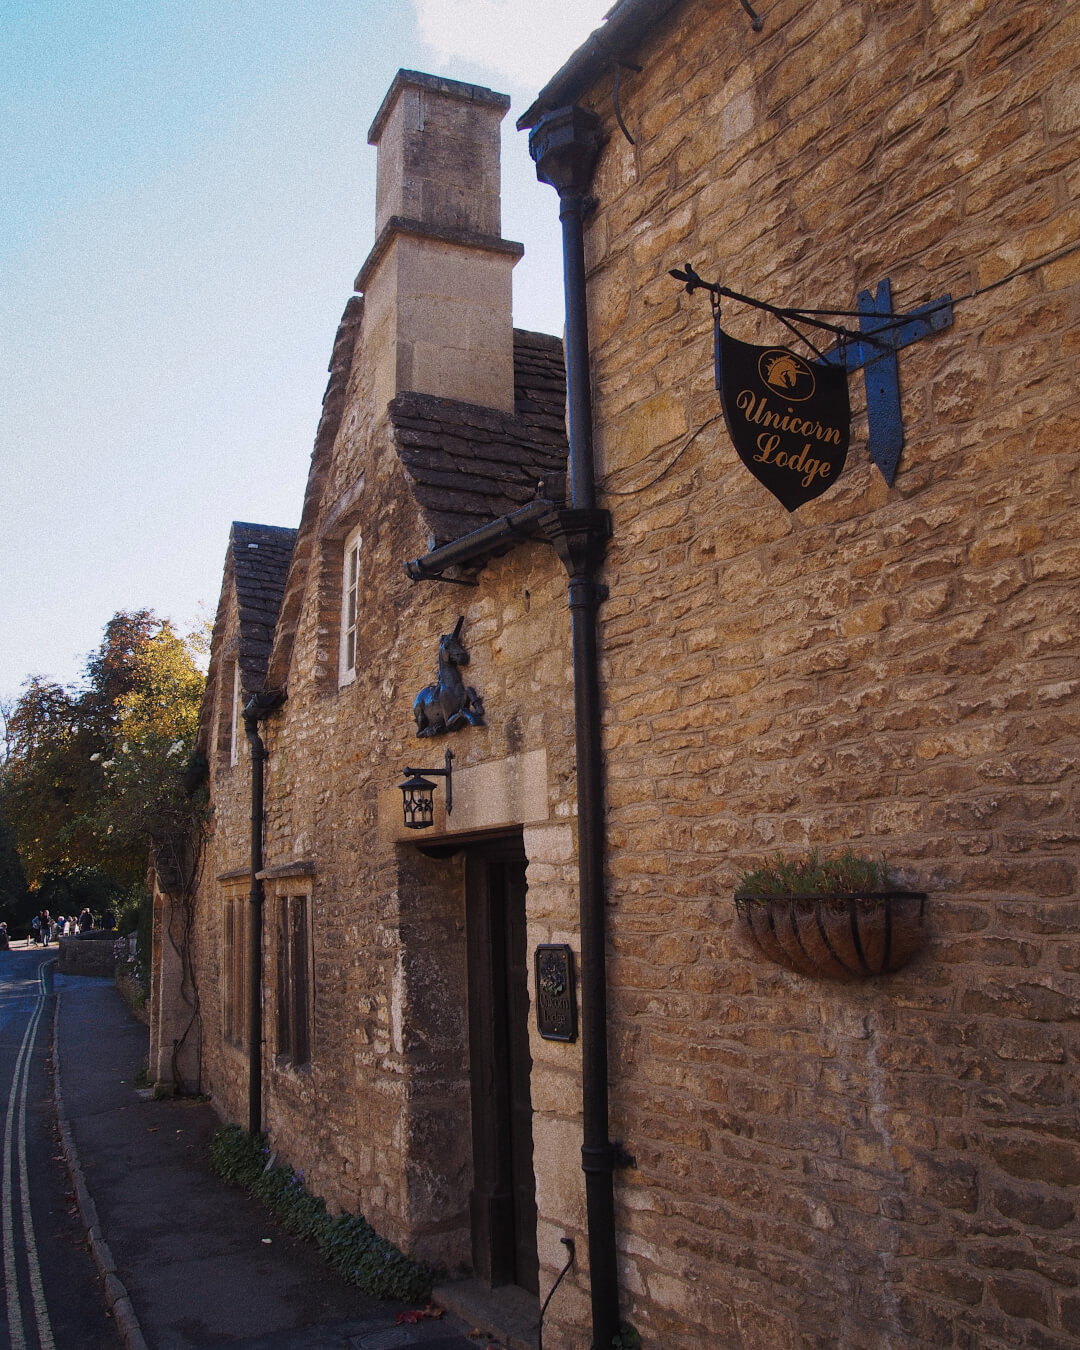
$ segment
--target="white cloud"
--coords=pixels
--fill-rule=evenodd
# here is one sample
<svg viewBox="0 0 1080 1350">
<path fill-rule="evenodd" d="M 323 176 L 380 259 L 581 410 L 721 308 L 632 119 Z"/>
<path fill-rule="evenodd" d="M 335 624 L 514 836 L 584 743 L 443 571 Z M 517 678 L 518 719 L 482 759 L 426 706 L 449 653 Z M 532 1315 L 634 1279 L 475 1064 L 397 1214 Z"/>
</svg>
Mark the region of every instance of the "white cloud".
<svg viewBox="0 0 1080 1350">
<path fill-rule="evenodd" d="M 547 0 L 542 6 L 534 0 L 414 0 L 419 33 L 441 66 L 460 60 L 486 67 L 510 83 L 538 92 L 593 30 L 597 28 L 615 0 Z"/>
</svg>

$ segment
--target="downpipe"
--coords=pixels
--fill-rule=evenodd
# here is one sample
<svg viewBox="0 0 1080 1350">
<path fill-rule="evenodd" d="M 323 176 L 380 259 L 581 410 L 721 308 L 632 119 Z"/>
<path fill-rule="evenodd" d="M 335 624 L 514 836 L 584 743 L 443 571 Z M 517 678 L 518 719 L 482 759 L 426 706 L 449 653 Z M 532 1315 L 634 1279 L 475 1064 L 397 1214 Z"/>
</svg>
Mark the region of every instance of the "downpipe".
<svg viewBox="0 0 1080 1350">
<path fill-rule="evenodd" d="M 598 608 L 607 592 L 596 580 L 611 530 L 609 513 L 596 508 L 592 439 L 592 416 L 583 221 L 590 204 L 586 195 L 600 146 L 599 123 L 594 113 L 568 106 L 543 116 L 530 133 L 529 146 L 540 180 L 556 188 L 560 199 L 566 315 L 565 343 L 570 457 L 568 509 L 555 512 L 548 534 L 568 570 L 574 681 L 582 1005 L 582 1080 L 583 1122 L 582 1165 L 585 1176 L 593 1350 L 609 1350 L 620 1327 L 613 1185 L 615 1150 L 609 1138 L 606 942 L 604 871 L 604 796 L 597 628 Z"/>
<path fill-rule="evenodd" d="M 251 814 L 248 949 L 248 1049 L 249 1071 L 248 1104 L 248 1132 L 253 1137 L 262 1133 L 262 1050 L 263 1038 L 262 1015 L 262 940 L 265 891 L 261 876 L 264 864 L 263 845 L 264 817 L 264 767 L 269 757 L 259 732 L 259 722 L 281 706 L 286 699 L 282 692 L 256 694 L 244 708 L 243 719 L 251 755 Z"/>
</svg>

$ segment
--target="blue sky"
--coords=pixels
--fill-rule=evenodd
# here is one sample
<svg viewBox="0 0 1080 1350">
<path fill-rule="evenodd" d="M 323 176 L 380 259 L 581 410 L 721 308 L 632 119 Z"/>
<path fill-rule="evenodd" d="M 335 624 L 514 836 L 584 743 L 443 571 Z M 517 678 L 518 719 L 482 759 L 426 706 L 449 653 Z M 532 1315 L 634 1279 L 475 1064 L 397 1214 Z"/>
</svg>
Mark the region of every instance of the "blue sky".
<svg viewBox="0 0 1080 1350">
<path fill-rule="evenodd" d="M 72 682 L 116 609 L 150 607 L 185 628 L 215 608 L 230 520 L 296 525 L 336 325 L 373 238 L 375 152 L 365 137 L 383 94 L 400 66 L 486 83 L 514 99 L 504 126 L 503 233 L 527 246 L 515 275 L 515 323 L 556 332 L 562 323 L 557 198 L 538 183 L 514 119 L 609 8 L 611 0 L 551 0 L 540 29 L 528 0 L 182 0 L 0 0 L 0 296 L 0 501 L 0 699 L 11 699 L 31 673 Z"/>
</svg>

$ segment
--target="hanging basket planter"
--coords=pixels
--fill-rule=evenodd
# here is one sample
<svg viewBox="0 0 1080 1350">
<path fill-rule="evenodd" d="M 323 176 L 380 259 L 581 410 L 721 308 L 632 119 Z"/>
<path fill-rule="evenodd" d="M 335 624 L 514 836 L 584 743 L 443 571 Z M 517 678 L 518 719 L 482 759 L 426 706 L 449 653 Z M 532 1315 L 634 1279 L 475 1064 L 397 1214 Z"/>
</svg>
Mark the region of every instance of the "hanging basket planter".
<svg viewBox="0 0 1080 1350">
<path fill-rule="evenodd" d="M 888 974 L 902 967 L 915 954 L 922 942 L 926 893 L 903 890 L 888 890 L 856 893 L 764 895 L 735 894 L 735 904 L 740 926 L 761 953 L 769 959 L 804 974 L 847 981 Z"/>
<path fill-rule="evenodd" d="M 771 960 L 805 974 L 846 981 L 888 974 L 900 968 L 914 955 L 922 941 L 926 893 L 894 888 L 886 863 L 861 856 L 848 847 L 837 856 L 823 859 L 815 848 L 800 859 L 787 859 L 781 854 L 742 875 L 734 898 L 740 926 L 759 951 Z"/>
</svg>

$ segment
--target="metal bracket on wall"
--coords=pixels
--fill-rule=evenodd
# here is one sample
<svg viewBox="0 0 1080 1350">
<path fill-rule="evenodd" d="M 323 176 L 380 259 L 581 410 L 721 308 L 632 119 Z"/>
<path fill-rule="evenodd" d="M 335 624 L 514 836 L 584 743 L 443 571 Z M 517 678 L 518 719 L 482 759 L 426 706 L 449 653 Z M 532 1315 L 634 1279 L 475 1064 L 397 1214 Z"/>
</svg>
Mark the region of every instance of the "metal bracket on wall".
<svg viewBox="0 0 1080 1350">
<path fill-rule="evenodd" d="M 868 341 L 849 341 L 831 349 L 822 358 L 830 365 L 843 365 L 849 374 L 863 368 L 866 393 L 869 452 L 888 484 L 893 484 L 904 441 L 900 397 L 897 351 L 930 334 L 949 328 L 953 321 L 952 300 L 949 294 L 898 317 L 892 313 L 891 282 L 886 278 L 879 282 L 874 295 L 868 290 L 860 292 L 857 299 L 861 333 Z"/>
</svg>

